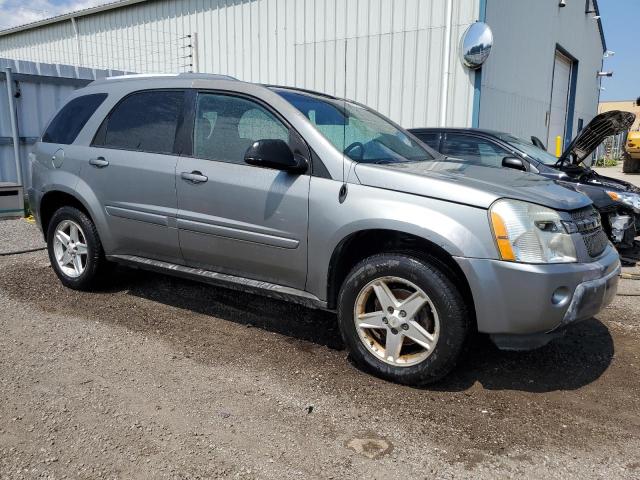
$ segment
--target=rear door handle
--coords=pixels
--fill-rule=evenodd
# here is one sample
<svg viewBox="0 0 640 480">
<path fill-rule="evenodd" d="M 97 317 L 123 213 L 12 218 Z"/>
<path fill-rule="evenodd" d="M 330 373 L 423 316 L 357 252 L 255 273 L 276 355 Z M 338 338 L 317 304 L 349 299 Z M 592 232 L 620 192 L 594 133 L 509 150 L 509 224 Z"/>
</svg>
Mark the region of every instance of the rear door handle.
<svg viewBox="0 0 640 480">
<path fill-rule="evenodd" d="M 181 174 L 181 178 L 191 183 L 197 184 L 198 183 L 203 183 L 208 181 L 208 177 L 202 174 L 201 172 L 197 171 L 193 171 L 191 172 L 182 172 Z"/>
<path fill-rule="evenodd" d="M 109 162 L 103 157 L 96 157 L 98 158 L 93 158 L 89 160 L 89 163 L 94 166 L 98 168 L 103 168 L 109 165 Z"/>
</svg>

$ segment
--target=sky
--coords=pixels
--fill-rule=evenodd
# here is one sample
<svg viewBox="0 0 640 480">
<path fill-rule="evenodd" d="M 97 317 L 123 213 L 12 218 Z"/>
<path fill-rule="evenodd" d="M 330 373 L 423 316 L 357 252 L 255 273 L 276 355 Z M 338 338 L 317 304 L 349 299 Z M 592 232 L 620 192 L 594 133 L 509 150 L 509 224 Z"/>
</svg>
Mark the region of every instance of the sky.
<svg viewBox="0 0 640 480">
<path fill-rule="evenodd" d="M 632 100 L 640 97 L 640 35 L 638 31 L 640 18 L 640 0 L 599 0 L 599 6 L 608 49 L 615 52 L 615 56 L 605 59 L 604 67 L 606 71 L 614 71 L 613 77 L 604 79 L 602 85 L 605 89 L 601 94 L 601 100 Z"/>
<path fill-rule="evenodd" d="M 110 0 L 0 0 L 0 29 L 24 24 L 65 13 L 106 3 L 110 3 Z"/>
<path fill-rule="evenodd" d="M 605 59 L 605 70 L 614 70 L 614 77 L 603 79 L 602 85 L 605 89 L 601 94 L 601 100 L 630 100 L 640 97 L 640 34 L 638 33 L 640 17 L 640 0 L 598 0 L 601 13 L 608 49 L 615 52 L 615 56 Z M 0 0 L 0 29 L 22 24 L 76 10 L 110 2 L 110 0 Z"/>
</svg>

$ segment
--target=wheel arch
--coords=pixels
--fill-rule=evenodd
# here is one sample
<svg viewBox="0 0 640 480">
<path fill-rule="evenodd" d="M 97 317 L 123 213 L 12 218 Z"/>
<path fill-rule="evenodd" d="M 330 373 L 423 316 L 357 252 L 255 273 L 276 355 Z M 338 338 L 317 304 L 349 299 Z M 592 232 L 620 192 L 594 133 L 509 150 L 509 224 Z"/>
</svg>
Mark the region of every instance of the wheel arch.
<svg viewBox="0 0 640 480">
<path fill-rule="evenodd" d="M 469 283 L 463 271 L 450 253 L 440 246 L 431 241 L 413 234 L 395 230 L 381 229 L 370 229 L 353 232 L 338 243 L 331 256 L 327 279 L 327 300 L 328 308 L 336 309 L 338 295 L 341 287 L 348 274 L 357 263 L 366 258 L 379 253 L 402 253 L 411 255 L 429 262 L 440 268 L 454 283 L 459 289 L 469 307 L 469 311 L 475 316 L 475 309 L 473 297 Z"/>
<path fill-rule="evenodd" d="M 55 211 L 64 206 L 71 206 L 76 208 L 84 213 L 95 223 L 93 217 L 86 204 L 77 196 L 69 192 L 62 189 L 53 189 L 46 192 L 41 198 L 39 208 L 39 215 L 43 233 L 46 241 L 50 221 Z"/>
</svg>

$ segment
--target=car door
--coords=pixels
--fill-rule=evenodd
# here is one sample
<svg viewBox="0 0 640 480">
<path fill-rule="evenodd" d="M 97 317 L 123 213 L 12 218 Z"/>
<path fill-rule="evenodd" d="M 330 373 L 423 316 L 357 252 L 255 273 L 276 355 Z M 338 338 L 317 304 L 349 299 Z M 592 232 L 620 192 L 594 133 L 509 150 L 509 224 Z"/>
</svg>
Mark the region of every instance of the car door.
<svg viewBox="0 0 640 480">
<path fill-rule="evenodd" d="M 112 110 L 103 122 L 97 133 L 82 169 L 81 176 L 95 194 L 105 211 L 109 230 L 113 243 L 111 254 L 133 255 L 172 262 L 181 261 L 176 223 L 177 201 L 175 190 L 175 170 L 178 157 L 174 153 L 174 144 L 179 121 L 183 112 L 185 90 L 149 90 L 132 93 L 120 101 Z"/>
<path fill-rule="evenodd" d="M 441 147 L 441 153 L 444 155 L 461 159 L 474 164 L 493 167 L 502 167 L 502 160 L 506 157 L 511 157 L 515 155 L 492 141 L 475 135 L 470 135 L 459 133 L 447 133 Z"/>
<path fill-rule="evenodd" d="M 278 115 L 256 99 L 227 93 L 201 92 L 194 96 L 193 127 L 191 133 L 192 155 L 179 157 L 176 178 L 178 204 L 178 224 L 181 250 L 186 263 L 191 266 L 302 289 L 306 282 L 308 209 L 310 174 L 290 174 L 280 170 L 250 166 L 244 162 L 244 154 L 254 141 L 264 139 L 280 139 L 286 141 L 296 153 L 308 156 L 309 150 L 297 133 L 288 127 Z"/>
</svg>

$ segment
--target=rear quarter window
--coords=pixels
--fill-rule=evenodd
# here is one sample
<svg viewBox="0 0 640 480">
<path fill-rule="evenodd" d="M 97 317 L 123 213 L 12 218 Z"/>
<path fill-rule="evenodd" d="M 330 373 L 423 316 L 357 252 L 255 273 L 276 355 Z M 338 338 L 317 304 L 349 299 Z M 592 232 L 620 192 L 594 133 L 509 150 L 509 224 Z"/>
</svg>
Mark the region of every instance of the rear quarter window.
<svg viewBox="0 0 640 480">
<path fill-rule="evenodd" d="M 66 144 L 70 144 L 74 142 L 77 136 L 87 122 L 107 97 L 107 94 L 91 94 L 77 97 L 67 103 L 56 115 L 48 126 L 42 137 L 42 141 L 46 143 Z"/>
</svg>

